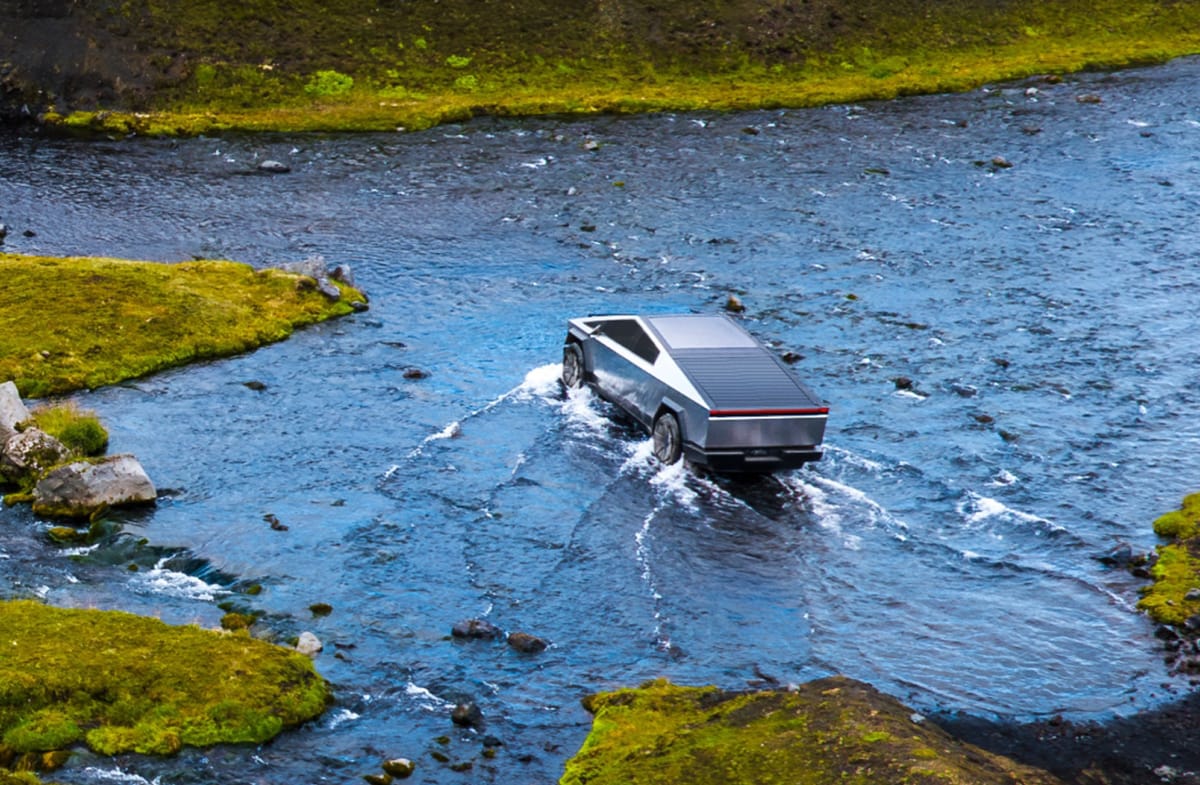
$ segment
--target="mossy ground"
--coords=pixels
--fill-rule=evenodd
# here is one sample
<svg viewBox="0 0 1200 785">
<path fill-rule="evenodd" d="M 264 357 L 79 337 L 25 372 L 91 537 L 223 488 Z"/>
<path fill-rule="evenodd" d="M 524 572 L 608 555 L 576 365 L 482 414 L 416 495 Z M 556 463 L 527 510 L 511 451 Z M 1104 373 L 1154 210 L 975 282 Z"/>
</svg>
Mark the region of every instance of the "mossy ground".
<svg viewBox="0 0 1200 785">
<path fill-rule="evenodd" d="M 130 752 L 171 755 L 185 745 L 204 746 L 220 743 L 262 743 L 286 728 L 311 719 L 325 710 L 328 689 L 306 656 L 241 634 L 222 634 L 189 626 L 173 627 L 156 620 L 118 612 L 53 608 L 29 601 L 0 602 L 0 625 L 5 641 L 0 648 L 0 759 L 24 753 L 66 749 L 82 742 L 103 755 Z"/>
<path fill-rule="evenodd" d="M 1155 62 L 1200 51 L 1200 4 L 1159 0 L 971 0 L 735 1 L 705 0 L 672 4 L 609 0 L 563 4 L 545 0 L 413 0 L 385 5 L 366 0 L 257 0 L 233 5 L 179 0 L 130 0 L 90 8 L 90 23 L 142 62 L 141 91 L 93 111 L 49 113 L 47 123 L 68 129 L 191 135 L 229 129 L 298 131 L 418 129 L 479 114 L 507 115 L 792 107 L 968 89 L 989 82 L 1044 73 Z"/>
<path fill-rule="evenodd" d="M 1155 533 L 1172 541 L 1157 547 L 1157 560 L 1150 570 L 1153 583 L 1144 590 L 1138 606 L 1159 623 L 1179 626 L 1200 613 L 1200 494 L 1191 494 L 1184 499 L 1180 509 L 1164 514 L 1154 522 Z"/>
<path fill-rule="evenodd" d="M 196 360 L 232 355 L 287 337 L 297 327 L 352 312 L 351 301 L 363 299 L 361 294 L 338 283 L 344 296 L 331 302 L 298 275 L 272 270 L 257 271 L 248 265 L 225 261 L 206 261 L 166 264 L 99 258 L 55 258 L 0 254 L 0 379 L 13 379 L 23 397 L 39 397 L 110 384 Z"/>
<path fill-rule="evenodd" d="M 560 785 L 679 785 L 763 785 L 890 784 L 897 785 L 937 784 L 982 785 L 1019 782 L 1029 785 L 1058 783 L 1054 777 L 956 741 L 928 721 L 914 722 L 911 710 L 866 685 L 843 678 L 829 678 L 802 685 L 796 690 L 725 694 L 712 687 L 677 687 L 663 681 L 591 697 L 584 703 L 595 716 L 592 730 L 579 751 L 567 764 Z"/>
</svg>

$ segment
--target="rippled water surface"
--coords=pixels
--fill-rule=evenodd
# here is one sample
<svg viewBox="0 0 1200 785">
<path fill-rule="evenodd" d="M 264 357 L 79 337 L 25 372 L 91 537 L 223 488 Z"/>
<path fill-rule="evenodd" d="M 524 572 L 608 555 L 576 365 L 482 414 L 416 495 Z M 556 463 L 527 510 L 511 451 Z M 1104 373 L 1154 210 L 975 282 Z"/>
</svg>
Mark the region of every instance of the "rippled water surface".
<svg viewBox="0 0 1200 785">
<path fill-rule="evenodd" d="M 323 719 L 260 748 L 219 748 L 168 760 L 75 758 L 63 781 L 251 782 L 354 781 L 394 755 L 419 760 L 416 782 L 554 782 L 591 726 L 581 696 L 658 677 L 737 688 L 844 672 L 918 707 L 1017 716 L 1105 717 L 1155 705 L 1178 689 L 1136 604 L 1138 582 L 1097 560 L 1120 542 L 1152 548 L 1151 520 L 1195 488 L 1200 459 L 1197 213 L 1200 206 L 1200 61 L 1143 70 L 992 87 L 967 94 L 798 111 L 476 122 L 413 134 L 70 142 L 7 137 L 0 145 L 0 220 L 12 227 L 5 250 L 174 260 L 222 256 L 265 266 L 317 254 L 352 267 L 373 308 L 242 357 L 196 366 L 77 396 L 111 425 L 113 451 L 134 451 L 164 494 L 156 509 L 122 517 L 123 533 L 93 551 L 61 551 L 43 542 L 44 523 L 22 508 L 0 511 L 0 574 L 5 592 L 71 606 L 117 608 L 215 627 L 229 598 L 266 614 L 259 627 L 284 637 L 311 629 L 326 643 L 316 662 L 338 697 Z M 717 310 L 732 291 L 746 303 L 745 324 L 767 342 L 804 356 L 794 367 L 832 405 L 826 461 L 764 483 L 733 482 L 655 466 L 646 440 L 585 392 L 564 398 L 556 381 L 566 318 L 591 312 Z M 476 616 L 553 642 L 540 656 L 448 638 L 453 623 Z M 477 700 L 500 754 L 484 759 L 481 735 L 453 727 L 449 707 Z M 267 157 L 289 162 L 288 175 L 255 174 Z M 475 768 L 463 775 L 429 756 L 435 749 Z M 313 602 L 331 603 L 332 615 L 312 619 Z M 285 533 L 263 523 L 270 512 L 289 526 Z"/>
</svg>

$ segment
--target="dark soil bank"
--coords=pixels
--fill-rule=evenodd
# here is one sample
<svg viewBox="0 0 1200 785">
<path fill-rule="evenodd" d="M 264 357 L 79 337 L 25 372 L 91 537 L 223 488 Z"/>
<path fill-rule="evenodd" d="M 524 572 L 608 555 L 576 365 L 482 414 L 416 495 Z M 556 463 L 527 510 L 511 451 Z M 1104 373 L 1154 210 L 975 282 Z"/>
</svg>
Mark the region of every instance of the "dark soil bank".
<svg viewBox="0 0 1200 785">
<path fill-rule="evenodd" d="M 1194 743 L 1200 732 L 1200 696 L 1192 694 L 1177 702 L 1153 711 L 1101 723 L 1080 723 L 1063 720 L 1052 720 L 1026 724 L 999 722 L 961 715 L 938 718 L 943 728 L 960 739 L 1023 763 L 1045 769 L 1067 782 L 1082 785 L 1139 785 L 1153 783 L 1177 783 L 1184 785 L 1200 784 L 1200 748 Z"/>
</svg>

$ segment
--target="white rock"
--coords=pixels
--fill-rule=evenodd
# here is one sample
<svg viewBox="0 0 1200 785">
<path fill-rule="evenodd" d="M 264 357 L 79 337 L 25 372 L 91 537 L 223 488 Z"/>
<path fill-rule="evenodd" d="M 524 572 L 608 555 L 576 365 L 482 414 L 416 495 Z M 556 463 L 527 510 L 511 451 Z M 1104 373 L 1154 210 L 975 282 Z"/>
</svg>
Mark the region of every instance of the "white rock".
<svg viewBox="0 0 1200 785">
<path fill-rule="evenodd" d="M 22 401 L 15 383 L 11 381 L 7 381 L 0 385 L 0 445 L 10 436 L 16 432 L 16 425 L 30 417 L 30 413 Z"/>
<path fill-rule="evenodd" d="M 323 645 L 316 635 L 307 631 L 303 631 L 299 636 L 296 646 L 297 651 L 312 657 L 323 649 Z"/>
</svg>

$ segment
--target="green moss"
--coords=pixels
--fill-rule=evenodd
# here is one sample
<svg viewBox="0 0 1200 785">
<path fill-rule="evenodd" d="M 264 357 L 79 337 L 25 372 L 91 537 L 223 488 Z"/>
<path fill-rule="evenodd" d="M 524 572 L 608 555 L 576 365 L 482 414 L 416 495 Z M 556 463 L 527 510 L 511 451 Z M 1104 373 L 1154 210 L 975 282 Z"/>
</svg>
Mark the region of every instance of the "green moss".
<svg viewBox="0 0 1200 785">
<path fill-rule="evenodd" d="M 231 611 L 223 615 L 220 624 L 223 629 L 234 631 L 247 629 L 254 624 L 257 618 L 254 614 Z"/>
<path fill-rule="evenodd" d="M 1138 607 L 1159 623 L 1179 626 L 1193 616 L 1200 614 L 1200 494 L 1191 494 L 1184 498 L 1180 509 L 1166 514 L 1155 520 L 1154 528 L 1157 535 L 1173 540 L 1157 547 L 1157 558 L 1149 571 L 1153 582 L 1143 589 Z"/>
<path fill-rule="evenodd" d="M 1173 539 L 1190 539 L 1200 534 L 1200 493 L 1187 495 L 1182 502 L 1181 509 L 1164 514 L 1154 521 L 1154 531 L 1161 537 Z"/>
<path fill-rule="evenodd" d="M 958 742 L 929 722 L 914 723 L 911 710 L 867 686 L 841 677 L 807 683 L 793 692 L 725 693 L 712 687 L 686 688 L 659 681 L 637 688 L 590 696 L 584 705 L 595 714 L 592 730 L 577 754 L 568 762 L 560 785 L 612 785 L 636 782 L 642 785 L 710 784 L 733 785 L 819 785 L 832 782 L 863 785 L 878 783 L 955 783 L 981 785 L 1019 781 L 1028 784 L 1057 782 L 1053 777 Z"/>
<path fill-rule="evenodd" d="M 110 133 L 196 134 L 229 128 L 284 131 L 416 129 L 480 114 L 506 115 L 790 107 L 969 89 L 988 82 L 1045 73 L 1156 62 L 1200 51 L 1200 5 L 1160 0 L 1014 0 L 1002 3 L 956 0 L 914 6 L 881 0 L 794 4 L 705 0 L 687 3 L 557 3 L 552 0 L 426 0 L 381 4 L 366 0 L 253 0 L 230 7 L 179 0 L 127 0 L 122 7 L 138 25 L 129 33 L 127 20 L 112 21 L 97 6 L 93 25 L 119 27 L 135 39 L 138 52 L 156 53 L 176 68 L 161 68 L 150 105 L 107 107 L 123 111 L 47 115 L 49 125 Z"/>
<path fill-rule="evenodd" d="M 0 275 L 6 282 L 0 289 L 0 333 L 7 338 L 0 346 L 0 379 L 13 379 L 24 397 L 37 397 L 110 384 L 195 360 L 232 355 L 287 337 L 296 327 L 352 312 L 351 300 L 363 300 L 362 294 L 338 283 L 343 295 L 336 303 L 301 283 L 303 277 L 274 270 L 256 271 L 248 265 L 223 260 L 166 264 L 97 258 L 55 258 L 0 254 Z"/>
<path fill-rule="evenodd" d="M 82 742 L 104 755 L 128 752 L 171 754 L 185 745 L 202 746 L 225 742 L 263 743 L 284 728 L 312 719 L 324 710 L 329 691 L 307 657 L 244 635 L 225 635 L 193 627 L 173 627 L 156 620 L 115 612 L 59 609 L 25 601 L 0 602 L 0 629 L 4 629 L 5 645 L 0 648 L 0 732 L 5 746 L 18 753 L 60 749 Z"/>
<path fill-rule="evenodd" d="M 1152 584 L 1143 591 L 1138 607 L 1149 614 L 1155 621 L 1166 624 L 1179 625 L 1200 612 L 1200 600 L 1186 600 L 1188 593 L 1194 589 L 1200 589 L 1200 561 L 1192 550 L 1199 544 L 1193 540 L 1187 543 L 1176 543 L 1159 546 L 1157 550 L 1158 558 L 1151 570 Z"/>
</svg>

